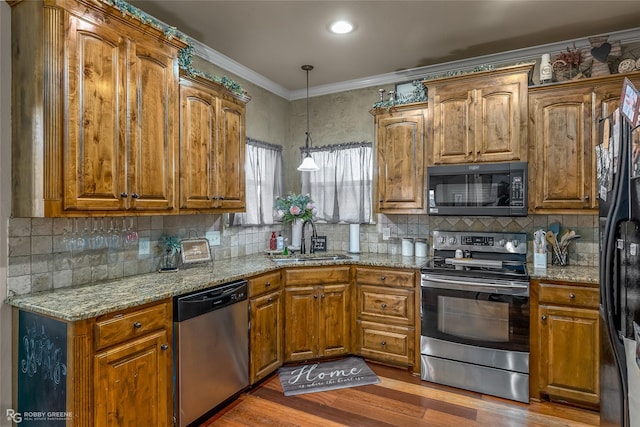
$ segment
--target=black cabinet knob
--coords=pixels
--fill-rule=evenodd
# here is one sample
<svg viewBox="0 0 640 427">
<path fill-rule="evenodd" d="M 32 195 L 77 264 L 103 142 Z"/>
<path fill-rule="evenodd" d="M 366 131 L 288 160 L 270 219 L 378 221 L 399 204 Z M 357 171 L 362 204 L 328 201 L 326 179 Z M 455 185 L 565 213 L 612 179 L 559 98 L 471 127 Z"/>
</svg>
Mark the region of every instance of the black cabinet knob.
<svg viewBox="0 0 640 427">
<path fill-rule="evenodd" d="M 133 325 L 134 328 L 138 329 L 142 327 L 142 324 L 139 322 L 134 322 Z"/>
<path fill-rule="evenodd" d="M 135 199 L 138 199 L 139 197 L 140 196 L 136 193 L 133 193 L 131 197 Z"/>
<path fill-rule="evenodd" d="M 119 195 L 123 198 L 127 198 L 128 196 L 129 195 L 125 192 L 123 192 Z"/>
<path fill-rule="evenodd" d="M 162 349 L 160 350 L 167 350 L 169 348 L 168 344 L 162 344 L 160 348 Z"/>
</svg>

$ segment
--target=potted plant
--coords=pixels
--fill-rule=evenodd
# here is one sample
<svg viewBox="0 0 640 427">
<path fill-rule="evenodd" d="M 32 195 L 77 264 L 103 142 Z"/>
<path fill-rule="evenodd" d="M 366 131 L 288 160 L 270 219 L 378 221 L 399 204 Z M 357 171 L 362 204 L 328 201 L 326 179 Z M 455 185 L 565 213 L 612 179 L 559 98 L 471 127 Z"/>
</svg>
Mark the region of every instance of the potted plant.
<svg viewBox="0 0 640 427">
<path fill-rule="evenodd" d="M 317 212 L 315 205 L 309 194 L 299 194 L 291 193 L 285 197 L 277 197 L 275 203 L 275 208 L 277 216 L 285 223 L 292 223 L 292 231 L 291 248 L 298 249 L 301 244 L 301 235 L 302 225 L 304 221 L 312 219 Z"/>
<path fill-rule="evenodd" d="M 181 247 L 180 239 L 176 236 L 169 236 L 165 235 L 161 237 L 161 241 L 163 245 L 163 254 L 162 265 L 160 271 L 163 272 L 178 271 L 178 254 L 180 253 Z"/>
</svg>

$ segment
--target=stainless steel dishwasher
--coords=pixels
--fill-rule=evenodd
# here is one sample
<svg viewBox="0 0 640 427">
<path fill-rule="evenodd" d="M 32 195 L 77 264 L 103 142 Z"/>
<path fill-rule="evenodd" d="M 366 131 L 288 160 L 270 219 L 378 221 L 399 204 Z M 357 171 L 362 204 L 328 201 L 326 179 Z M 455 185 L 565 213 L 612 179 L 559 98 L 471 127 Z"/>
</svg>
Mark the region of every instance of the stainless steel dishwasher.
<svg viewBox="0 0 640 427">
<path fill-rule="evenodd" d="M 247 280 L 239 280 L 209 289 L 175 297 L 174 301 L 175 379 L 175 412 L 179 427 L 186 426 L 208 414 L 217 406 L 249 386 L 249 361 Z"/>
</svg>

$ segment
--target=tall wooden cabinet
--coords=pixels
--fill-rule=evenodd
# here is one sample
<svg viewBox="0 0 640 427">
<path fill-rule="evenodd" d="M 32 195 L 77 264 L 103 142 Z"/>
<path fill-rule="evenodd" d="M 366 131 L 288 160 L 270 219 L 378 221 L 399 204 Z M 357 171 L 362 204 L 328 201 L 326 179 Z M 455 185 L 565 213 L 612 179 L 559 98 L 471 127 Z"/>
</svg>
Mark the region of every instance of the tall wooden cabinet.
<svg viewBox="0 0 640 427">
<path fill-rule="evenodd" d="M 350 266 L 335 266 L 292 269 L 286 269 L 285 274 L 285 361 L 307 360 L 316 358 L 337 356 L 349 353 L 351 336 Z"/>
<path fill-rule="evenodd" d="M 245 106 L 246 98 L 240 99 L 233 96 L 222 86 L 203 78 L 183 75 L 180 82 L 180 211 L 190 210 L 241 211 L 245 209 L 245 175 L 244 170 L 245 148 Z"/>
<path fill-rule="evenodd" d="M 599 403 L 599 299 L 599 289 L 597 284 L 587 284 L 545 281 L 534 281 L 531 286 L 533 301 L 538 300 L 531 312 L 532 317 L 531 378 L 531 396 L 545 396 L 553 400 L 564 400 L 576 403 L 595 406 Z"/>
<path fill-rule="evenodd" d="M 176 210 L 178 122 L 178 50 L 186 45 L 175 38 L 170 40 L 160 31 L 125 15 L 105 3 L 80 0 L 12 2 L 13 113 L 16 120 L 13 127 L 13 215 L 26 217 L 118 212 L 143 212 L 170 213 Z"/>
<path fill-rule="evenodd" d="M 425 81 L 429 100 L 430 128 L 429 133 L 432 144 L 429 160 L 429 165 L 459 163 L 511 161 L 526 159 L 528 77 L 533 64 L 526 64 L 488 71 Z"/>
<path fill-rule="evenodd" d="M 600 119 L 612 113 L 619 104 L 624 76 L 613 75 L 609 76 L 531 88 L 529 95 L 529 209 L 531 213 L 578 213 L 595 214 L 597 209 L 597 181 L 595 161 L 595 146 L 601 142 L 598 140 Z M 640 72 L 627 75 L 636 84 L 640 83 Z"/>
<path fill-rule="evenodd" d="M 276 271 L 249 280 L 250 333 L 250 380 L 252 384 L 267 376 L 283 364 L 283 333 L 284 329 L 283 308 L 283 300 L 280 271 Z"/>
<path fill-rule="evenodd" d="M 426 113 L 425 104 L 410 104 L 402 106 L 395 107 L 390 110 L 372 110 L 375 118 L 377 150 L 376 155 L 376 166 L 374 198 L 376 210 L 381 213 L 426 213 L 424 168 L 426 147 L 425 131 L 426 127 Z"/>
</svg>

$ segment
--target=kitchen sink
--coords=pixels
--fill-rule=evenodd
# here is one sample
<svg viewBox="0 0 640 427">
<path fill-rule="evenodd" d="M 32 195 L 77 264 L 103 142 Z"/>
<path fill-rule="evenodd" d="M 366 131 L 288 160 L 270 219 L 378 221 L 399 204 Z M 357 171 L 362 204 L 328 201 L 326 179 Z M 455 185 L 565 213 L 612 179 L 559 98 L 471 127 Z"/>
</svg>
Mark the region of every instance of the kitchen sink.
<svg viewBox="0 0 640 427">
<path fill-rule="evenodd" d="M 275 257 L 271 258 L 273 262 L 278 263 L 299 263 L 315 261 L 328 261 L 345 260 L 349 260 L 353 258 L 349 255 L 339 254 L 306 254 L 308 255 L 285 256 Z"/>
</svg>

